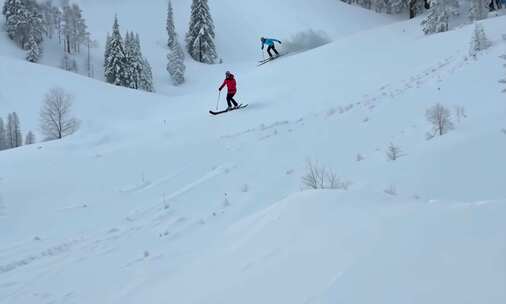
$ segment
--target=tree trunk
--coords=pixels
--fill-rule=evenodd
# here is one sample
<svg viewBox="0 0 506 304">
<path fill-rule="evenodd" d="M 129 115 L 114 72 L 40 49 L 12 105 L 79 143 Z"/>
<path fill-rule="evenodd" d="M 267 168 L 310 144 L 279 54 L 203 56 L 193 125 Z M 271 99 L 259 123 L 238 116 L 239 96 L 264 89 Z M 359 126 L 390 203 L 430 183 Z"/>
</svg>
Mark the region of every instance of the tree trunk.
<svg viewBox="0 0 506 304">
<path fill-rule="evenodd" d="M 416 17 L 416 0 L 410 0 L 408 4 L 409 8 L 409 19 L 412 19 Z"/>
</svg>

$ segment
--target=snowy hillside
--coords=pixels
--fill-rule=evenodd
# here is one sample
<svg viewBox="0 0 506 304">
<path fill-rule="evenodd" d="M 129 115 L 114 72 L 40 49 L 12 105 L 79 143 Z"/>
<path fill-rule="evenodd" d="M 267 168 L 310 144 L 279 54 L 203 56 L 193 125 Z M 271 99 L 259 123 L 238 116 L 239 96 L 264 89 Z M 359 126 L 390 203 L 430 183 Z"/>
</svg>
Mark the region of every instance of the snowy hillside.
<svg viewBox="0 0 506 304">
<path fill-rule="evenodd" d="M 116 87 L 59 69 L 49 53 L 40 66 L 22 61 L 23 54 L 0 34 L 0 117 L 15 110 L 22 119 L 22 129 L 38 131 L 38 113 L 46 92 L 57 85 L 74 96 L 74 113 L 83 122 L 78 133 L 60 140 L 0 151 L 0 304 L 54 303 L 446 303 L 504 303 L 506 299 L 506 202 L 504 159 L 506 148 L 506 110 L 504 86 L 497 81 L 506 75 L 500 56 L 506 52 L 506 17 L 490 18 L 482 23 L 493 46 L 470 59 L 468 53 L 473 26 L 469 25 L 445 33 L 425 36 L 420 29 L 420 17 L 408 22 L 330 0 L 246 1 L 221 0 L 210 3 L 217 30 L 217 47 L 224 64 L 207 66 L 187 60 L 187 83 L 178 89 L 170 85 L 167 74 L 164 23 L 166 1 L 79 0 L 95 39 L 103 42 L 116 12 L 124 29 L 136 30 L 142 35 L 143 48 L 154 69 L 157 94 Z M 259 37 L 263 35 L 285 39 L 306 29 L 324 30 L 333 42 L 318 48 L 285 56 L 258 68 L 255 62 L 261 58 Z M 238 101 L 250 104 L 246 109 L 211 117 L 207 111 L 214 108 L 225 69 L 233 71 L 238 81 Z M 455 129 L 427 141 L 431 126 L 425 118 L 425 111 L 437 102 L 462 114 L 454 117 Z M 302 182 L 308 159 L 339 177 L 340 190 L 304 190 Z M 191 0 L 173 1 L 179 36 L 183 40 Z M 399 160 L 387 160 L 389 145 L 401 149 Z M 102 47 L 93 50 L 97 66 L 101 64 Z"/>
</svg>

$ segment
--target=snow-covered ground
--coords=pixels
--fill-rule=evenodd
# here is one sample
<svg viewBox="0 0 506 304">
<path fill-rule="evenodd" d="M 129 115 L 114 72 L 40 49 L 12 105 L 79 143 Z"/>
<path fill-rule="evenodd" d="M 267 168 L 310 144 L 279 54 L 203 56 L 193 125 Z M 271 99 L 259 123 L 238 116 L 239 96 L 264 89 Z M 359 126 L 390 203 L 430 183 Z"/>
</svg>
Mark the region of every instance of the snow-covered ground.
<svg viewBox="0 0 506 304">
<path fill-rule="evenodd" d="M 36 130 L 41 99 L 50 88 L 60 85 L 74 96 L 75 114 L 83 121 L 80 132 L 61 141 L 39 144 L 0 152 L 0 303 L 425 303 L 504 303 L 506 299 L 506 202 L 504 159 L 506 148 L 506 97 L 498 80 L 506 74 L 498 55 L 505 54 L 506 17 L 491 18 L 483 23 L 494 46 L 474 59 L 466 58 L 473 26 L 466 26 L 444 34 L 423 36 L 418 19 L 404 22 L 330 0 L 298 0 L 258 1 L 210 1 L 217 30 L 217 43 L 224 65 L 207 66 L 188 62 L 188 81 L 181 89 L 170 86 L 165 71 L 165 1 L 127 1 L 80 0 L 92 34 L 102 42 L 117 12 L 122 28 L 140 32 L 145 53 L 154 67 L 158 94 L 149 94 L 117 87 L 48 66 L 30 64 L 19 59 L 24 55 L 0 34 L 0 116 L 17 110 L 24 130 Z M 258 68 L 260 35 L 284 38 L 308 29 L 324 30 L 334 42 L 322 47 L 283 58 Z M 467 115 L 445 136 L 426 141 L 425 135 L 432 127 L 425 121 L 425 109 L 438 102 L 450 107 L 463 106 Z M 348 190 L 300 191 L 307 158 L 320 163 L 351 184 Z M 247 109 L 212 118 L 207 111 L 215 106 L 218 86 L 228 68 L 238 76 L 239 100 L 250 104 Z M 190 0 L 174 2 L 180 40 L 184 37 Z M 387 161 L 385 152 L 390 142 L 400 147 L 405 155 L 396 161 Z M 97 66 L 104 50 L 94 49 Z M 48 56 L 42 61 L 50 66 L 57 63 Z"/>
</svg>

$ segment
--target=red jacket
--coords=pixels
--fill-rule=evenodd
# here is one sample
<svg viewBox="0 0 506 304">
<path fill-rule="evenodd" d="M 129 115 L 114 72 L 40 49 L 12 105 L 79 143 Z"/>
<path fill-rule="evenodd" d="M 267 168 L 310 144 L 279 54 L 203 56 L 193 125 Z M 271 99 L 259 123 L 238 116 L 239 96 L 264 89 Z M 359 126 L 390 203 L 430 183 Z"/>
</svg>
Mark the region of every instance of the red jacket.
<svg viewBox="0 0 506 304">
<path fill-rule="evenodd" d="M 223 83 L 220 87 L 220 91 L 226 84 L 228 91 L 229 94 L 234 94 L 237 92 L 236 81 L 233 74 L 229 74 L 231 75 L 225 79 Z"/>
</svg>

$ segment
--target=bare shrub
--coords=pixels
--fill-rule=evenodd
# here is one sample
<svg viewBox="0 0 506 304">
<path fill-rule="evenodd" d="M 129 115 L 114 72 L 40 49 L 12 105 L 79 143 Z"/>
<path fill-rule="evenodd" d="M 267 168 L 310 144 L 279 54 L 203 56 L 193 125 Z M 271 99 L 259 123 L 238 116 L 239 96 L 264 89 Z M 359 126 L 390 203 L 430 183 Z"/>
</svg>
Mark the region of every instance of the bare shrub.
<svg viewBox="0 0 506 304">
<path fill-rule="evenodd" d="M 42 132 L 48 140 L 59 139 L 72 134 L 78 130 L 80 123 L 76 118 L 71 117 L 72 97 L 60 88 L 53 88 L 46 96 L 40 114 L 40 127 Z"/>
<path fill-rule="evenodd" d="M 356 160 L 357 162 L 361 162 L 361 161 L 365 160 L 365 158 L 362 154 L 358 153 L 356 156 Z"/>
<path fill-rule="evenodd" d="M 392 196 L 396 196 L 397 194 L 397 190 L 395 186 L 394 185 L 390 185 L 389 187 L 384 190 L 385 193 Z"/>
<path fill-rule="evenodd" d="M 391 161 L 394 161 L 403 156 L 405 156 L 400 147 L 395 145 L 392 143 L 391 142 L 387 149 L 386 154 L 387 159 Z"/>
<path fill-rule="evenodd" d="M 433 128 L 431 133 L 426 137 L 431 138 L 438 135 L 441 136 L 445 134 L 451 130 L 454 129 L 454 125 L 452 121 L 452 117 L 451 112 L 449 109 L 438 103 L 430 108 L 426 112 L 426 119 L 431 123 Z"/>
<path fill-rule="evenodd" d="M 464 107 L 462 106 L 455 106 L 454 109 L 455 115 L 457 119 L 457 122 L 460 123 L 465 118 L 467 118 L 467 115 Z"/>
<path fill-rule="evenodd" d="M 318 163 L 314 163 L 310 160 L 308 160 L 306 165 L 307 169 L 306 175 L 302 179 L 303 186 L 307 189 L 333 189 L 348 190 L 351 185 L 352 185 L 351 181 L 343 180 L 337 176 L 335 172 L 331 170 L 319 165 Z"/>
</svg>

